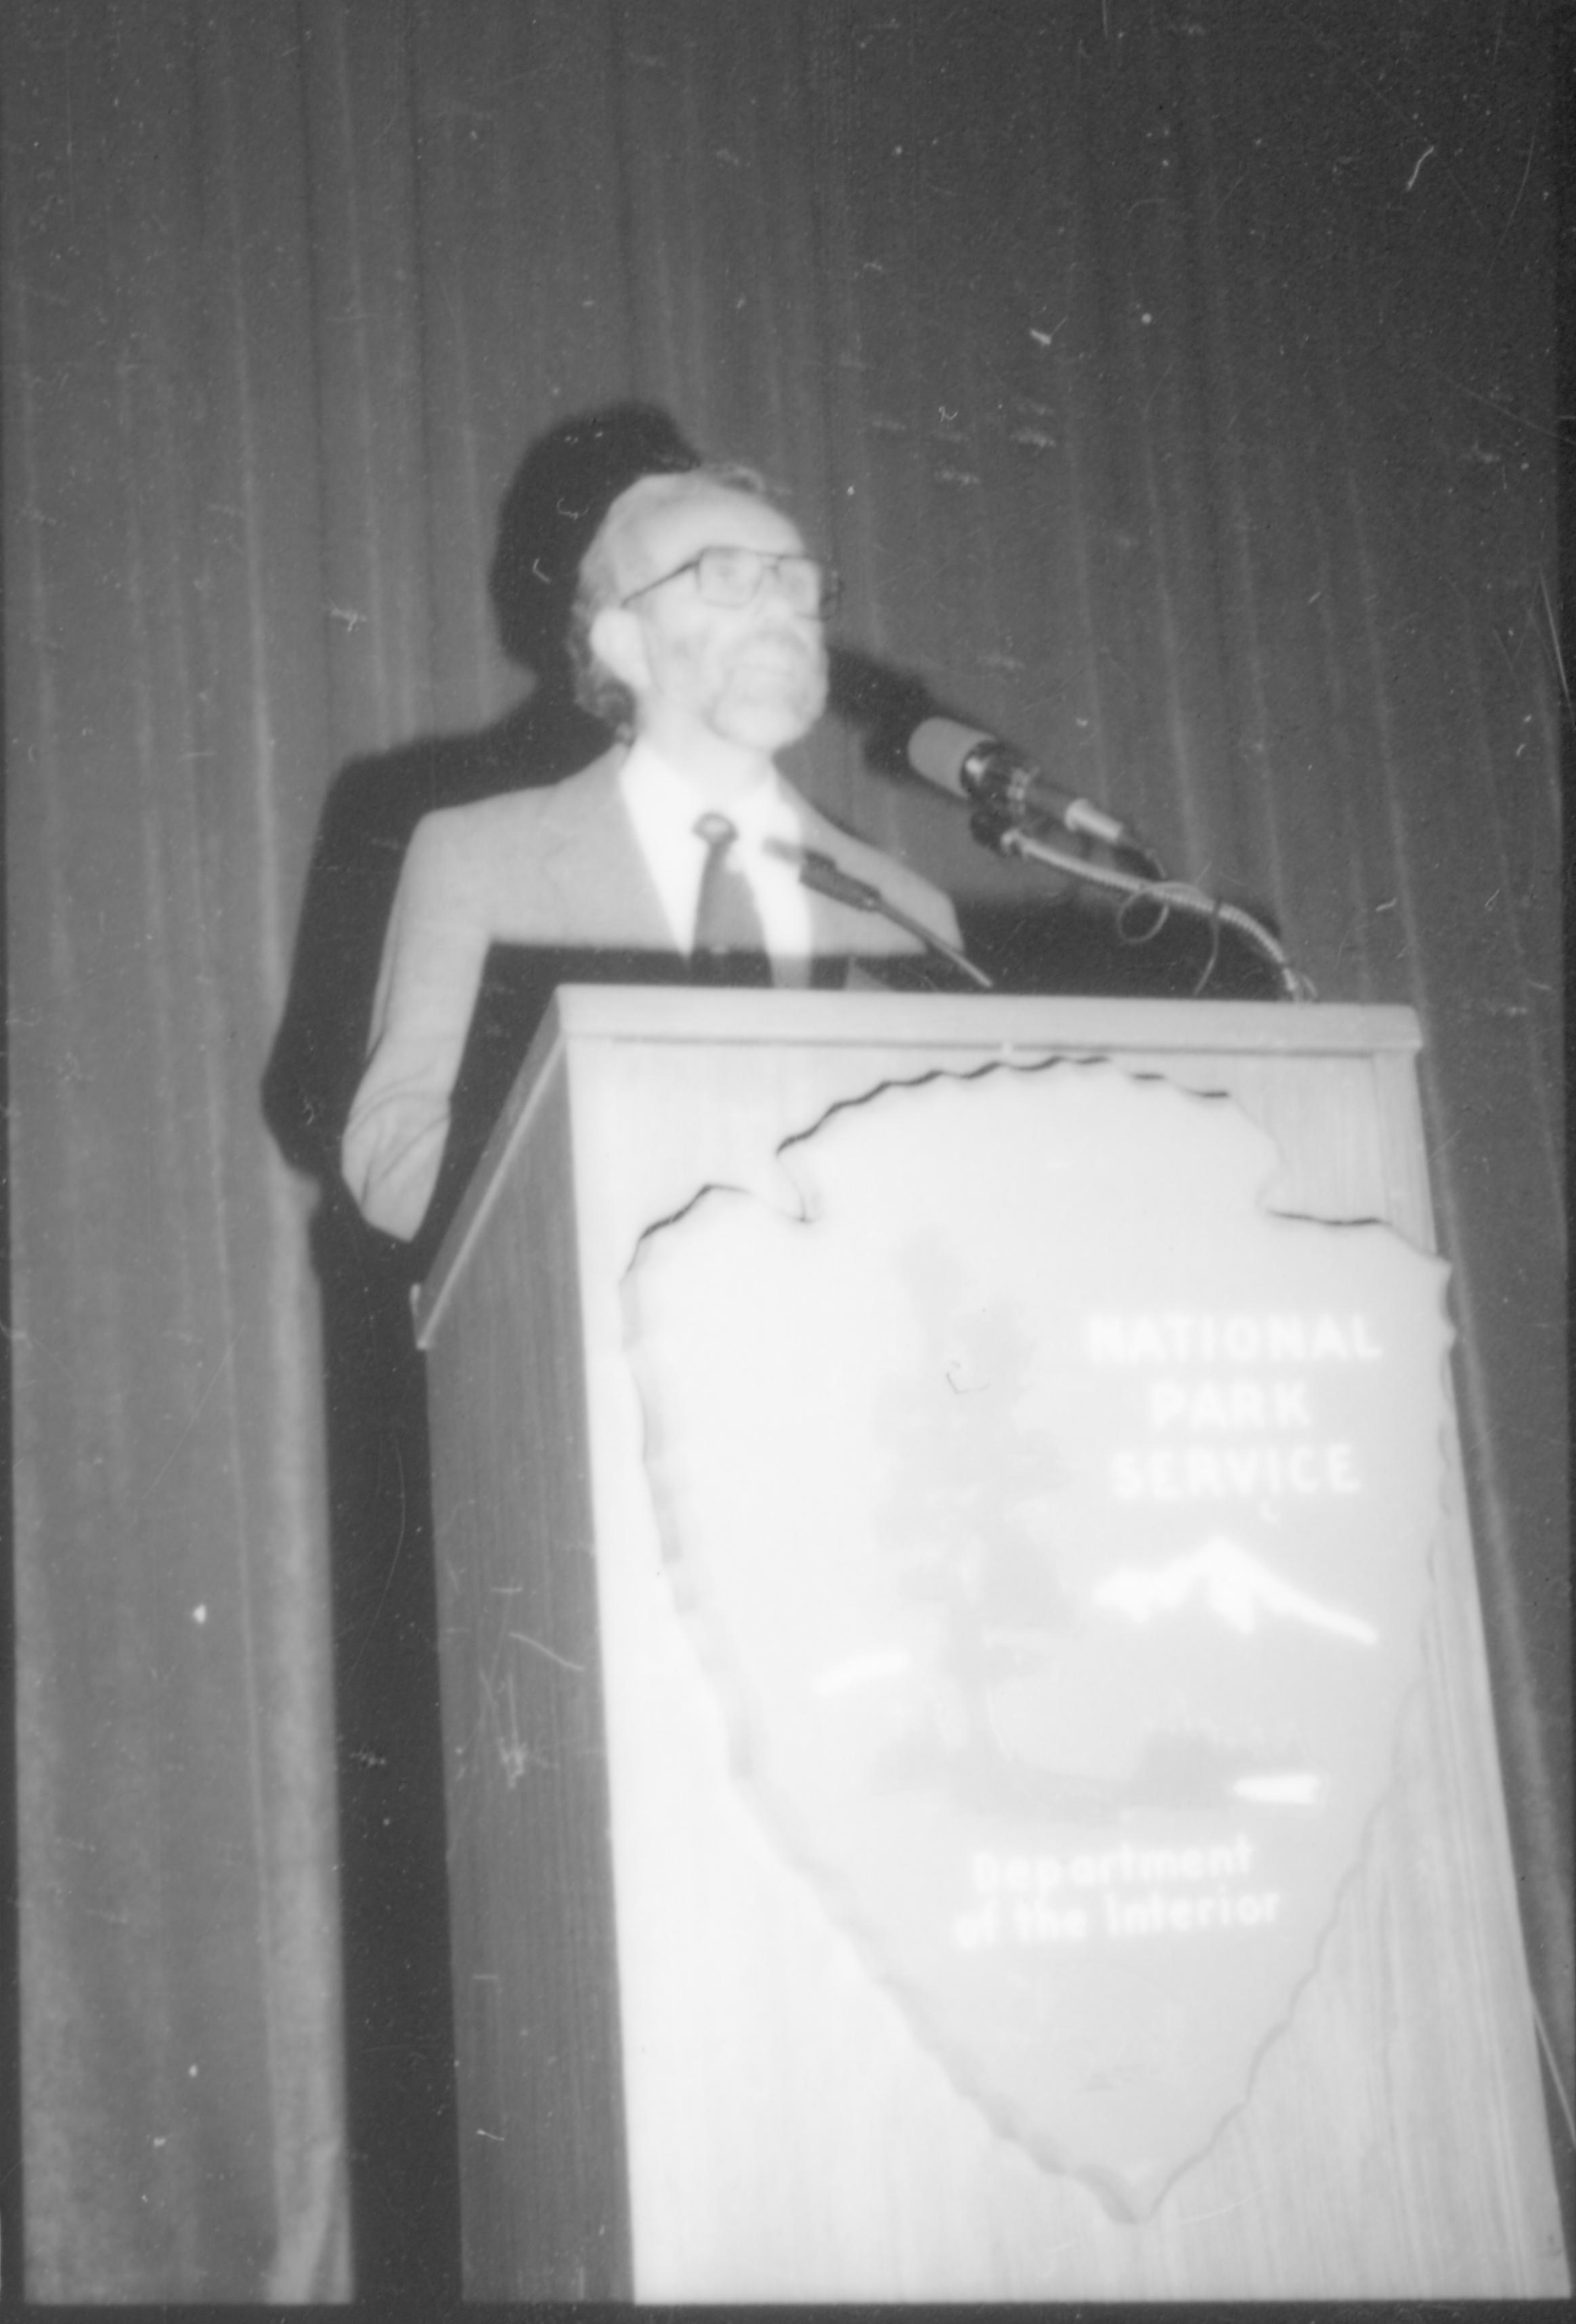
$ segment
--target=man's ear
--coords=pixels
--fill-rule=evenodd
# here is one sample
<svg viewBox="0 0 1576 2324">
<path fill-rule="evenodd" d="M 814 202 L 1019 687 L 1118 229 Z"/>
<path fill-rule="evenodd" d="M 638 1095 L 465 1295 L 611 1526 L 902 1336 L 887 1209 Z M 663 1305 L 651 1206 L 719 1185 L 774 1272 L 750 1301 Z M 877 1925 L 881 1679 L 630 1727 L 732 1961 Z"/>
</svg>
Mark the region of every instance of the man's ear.
<svg viewBox="0 0 1576 2324">
<path fill-rule="evenodd" d="M 588 641 L 596 659 L 635 695 L 645 691 L 650 680 L 643 627 L 638 615 L 630 609 L 612 604 L 600 609 L 589 624 Z"/>
</svg>

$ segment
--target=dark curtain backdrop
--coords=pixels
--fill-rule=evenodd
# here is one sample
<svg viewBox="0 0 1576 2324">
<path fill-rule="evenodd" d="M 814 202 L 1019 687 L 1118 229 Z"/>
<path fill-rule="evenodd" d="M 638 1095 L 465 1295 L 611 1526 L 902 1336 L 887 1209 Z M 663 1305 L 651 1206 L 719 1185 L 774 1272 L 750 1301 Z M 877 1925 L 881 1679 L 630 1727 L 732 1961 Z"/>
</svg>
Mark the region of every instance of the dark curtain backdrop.
<svg viewBox="0 0 1576 2324">
<path fill-rule="evenodd" d="M 498 718 L 522 687 L 495 639 L 485 585 L 500 500 L 526 447 L 570 414 L 631 396 L 782 482 L 847 576 L 843 636 L 1130 814 L 1178 872 L 1262 898 L 1326 1000 L 1411 1002 L 1423 1015 L 1431 1161 L 1461 1339 L 1456 1373 L 1525 1930 L 1549 2058 L 1568 2093 L 1572 2037 L 1556 778 L 1565 697 L 1554 620 L 1556 12 L 1515 0 L 12 0 L 0 15 L 5 180 L 5 547 L 21 2081 L 9 2115 L 5 2282 L 38 2300 L 336 2299 L 348 2291 L 334 1688 L 312 1198 L 264 1133 L 258 1086 L 282 1007 L 314 831 L 334 769 L 352 755 Z M 807 780 L 827 804 L 963 893 L 1003 881 L 944 801 L 876 777 L 835 729 L 812 752 Z"/>
</svg>

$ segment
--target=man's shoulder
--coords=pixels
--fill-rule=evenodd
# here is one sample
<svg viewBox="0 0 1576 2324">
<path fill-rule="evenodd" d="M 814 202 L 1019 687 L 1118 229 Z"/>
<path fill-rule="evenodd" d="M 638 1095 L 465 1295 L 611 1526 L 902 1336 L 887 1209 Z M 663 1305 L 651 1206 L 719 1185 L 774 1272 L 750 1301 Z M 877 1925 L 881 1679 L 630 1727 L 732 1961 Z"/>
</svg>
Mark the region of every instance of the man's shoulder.
<svg viewBox="0 0 1576 2324">
<path fill-rule="evenodd" d="M 601 814 L 614 791 L 622 752 L 613 749 L 575 774 L 551 784 L 508 791 L 467 803 L 436 809 L 419 818 L 410 839 L 410 855 L 418 864 L 500 872 L 534 853 L 544 834 Z"/>
</svg>

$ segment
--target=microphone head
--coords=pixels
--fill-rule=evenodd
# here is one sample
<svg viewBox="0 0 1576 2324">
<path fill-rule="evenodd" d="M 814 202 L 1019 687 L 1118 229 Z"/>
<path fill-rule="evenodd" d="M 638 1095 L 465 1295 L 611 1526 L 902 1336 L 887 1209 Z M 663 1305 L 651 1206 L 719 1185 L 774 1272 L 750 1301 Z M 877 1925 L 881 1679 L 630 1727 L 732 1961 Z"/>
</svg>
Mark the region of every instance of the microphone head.
<svg viewBox="0 0 1576 2324">
<path fill-rule="evenodd" d="M 965 779 L 965 770 L 972 772 L 968 764 L 978 752 L 998 750 L 1001 747 L 989 733 L 940 715 L 927 718 L 916 728 L 908 743 L 908 755 L 911 768 L 927 781 L 963 799 L 972 800 L 975 791 Z"/>
</svg>

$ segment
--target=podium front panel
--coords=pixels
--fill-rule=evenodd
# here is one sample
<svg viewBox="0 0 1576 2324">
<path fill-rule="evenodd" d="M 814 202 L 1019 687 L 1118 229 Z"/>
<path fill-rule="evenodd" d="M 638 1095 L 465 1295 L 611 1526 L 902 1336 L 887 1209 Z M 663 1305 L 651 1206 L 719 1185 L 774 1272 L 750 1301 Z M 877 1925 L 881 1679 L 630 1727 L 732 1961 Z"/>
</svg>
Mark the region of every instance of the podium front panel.
<svg viewBox="0 0 1576 2324">
<path fill-rule="evenodd" d="M 1265 1200 L 1288 1219 L 1384 1222 L 1419 1253 L 1433 1250 L 1410 1012 L 1300 1007 L 584 990 L 562 992 L 419 1303 L 431 1388 L 460 2085 L 466 2292 L 475 2298 L 633 2298 L 659 2301 L 1468 2297 L 1558 2292 L 1566 2283 L 1453 1423 L 1444 1397 L 1439 1509 L 1415 1681 L 1396 1725 L 1394 1770 L 1307 1976 L 1256 2058 L 1242 2099 L 1150 2202 L 1122 2210 L 1087 2173 L 1051 2166 L 970 2089 L 760 1809 L 660 1531 L 646 1409 L 631 1357 L 628 1289 L 643 1249 L 716 1188 L 780 1206 L 786 1161 L 843 1111 L 938 1076 L 957 1082 L 1059 1059 L 1103 1061 L 1136 1084 L 1221 1098 L 1271 1140 L 1279 1160 Z M 1045 1207 L 1023 1186 L 1021 1234 L 1044 1234 Z M 1042 1858 L 1071 1878 L 1069 1849 Z"/>
</svg>

